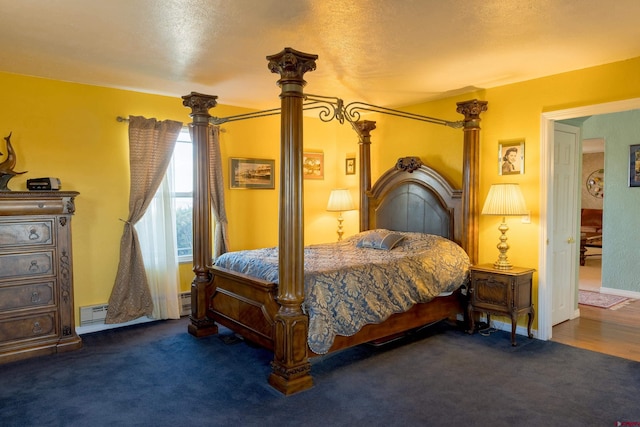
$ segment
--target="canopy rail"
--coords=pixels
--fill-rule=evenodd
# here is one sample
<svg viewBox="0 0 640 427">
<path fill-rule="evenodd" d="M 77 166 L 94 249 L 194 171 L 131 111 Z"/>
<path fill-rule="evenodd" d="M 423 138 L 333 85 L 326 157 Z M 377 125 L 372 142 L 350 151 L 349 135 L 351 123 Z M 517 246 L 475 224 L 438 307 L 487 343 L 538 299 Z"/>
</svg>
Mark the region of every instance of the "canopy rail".
<svg viewBox="0 0 640 427">
<path fill-rule="evenodd" d="M 348 121 L 354 123 L 360 120 L 360 111 L 375 112 L 389 115 L 437 124 L 458 129 L 464 128 L 464 121 L 450 121 L 408 112 L 388 108 L 362 102 L 355 101 L 350 103 L 345 106 L 345 114 Z"/>
<path fill-rule="evenodd" d="M 456 129 L 460 129 L 464 127 L 464 121 L 451 121 L 388 108 L 362 102 L 356 101 L 345 105 L 341 98 L 309 94 L 304 94 L 303 110 L 319 110 L 318 115 L 323 122 L 328 122 L 335 120 L 342 124 L 346 121 L 352 124 L 359 122 L 361 118 L 361 112 L 373 112 L 436 124 L 442 125 Z M 208 120 L 215 125 L 236 121 L 276 115 L 281 113 L 281 108 L 275 108 L 255 112 L 223 117 L 212 117 Z"/>
</svg>

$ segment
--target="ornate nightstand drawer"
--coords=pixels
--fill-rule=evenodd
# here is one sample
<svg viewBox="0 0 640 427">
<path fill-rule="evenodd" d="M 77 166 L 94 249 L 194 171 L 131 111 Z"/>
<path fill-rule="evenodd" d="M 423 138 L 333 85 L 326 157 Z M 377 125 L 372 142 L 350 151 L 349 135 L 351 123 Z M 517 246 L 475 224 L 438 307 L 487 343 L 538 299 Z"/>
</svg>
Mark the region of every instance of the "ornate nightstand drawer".
<svg viewBox="0 0 640 427">
<path fill-rule="evenodd" d="M 491 274 L 473 272 L 473 280 L 476 285 L 472 294 L 473 304 L 478 307 L 483 306 L 491 306 L 504 307 L 509 304 L 509 295 L 508 288 L 509 282 L 502 277 Z"/>
<path fill-rule="evenodd" d="M 4 320 L 0 320 L 0 344 L 29 339 L 38 339 L 49 336 L 54 337 L 58 335 L 56 328 L 57 323 L 56 312 L 48 312 L 21 317 L 16 317 Z"/>
<path fill-rule="evenodd" d="M 32 221 L 20 221 L 9 221 L 0 223 L 0 245 L 3 248 L 9 248 L 15 246 L 49 245 L 54 243 L 52 230 L 53 228 L 52 220 Z"/>
<path fill-rule="evenodd" d="M 43 282 L 17 285 L 13 286 L 0 287 L 0 313 L 8 311 L 15 310 L 44 307 L 49 306 L 55 306 L 55 281 Z"/>
<path fill-rule="evenodd" d="M 22 254 L 6 254 L 0 255 L 0 279 L 8 279 L 26 277 L 51 276 L 55 274 L 53 267 L 53 251 L 41 251 Z"/>
</svg>

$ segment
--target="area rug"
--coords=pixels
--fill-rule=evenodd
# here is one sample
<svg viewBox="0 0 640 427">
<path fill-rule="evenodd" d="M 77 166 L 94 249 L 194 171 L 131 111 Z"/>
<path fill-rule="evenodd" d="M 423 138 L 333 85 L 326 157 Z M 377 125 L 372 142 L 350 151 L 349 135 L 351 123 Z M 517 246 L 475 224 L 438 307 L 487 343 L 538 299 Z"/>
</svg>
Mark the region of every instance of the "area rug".
<svg viewBox="0 0 640 427">
<path fill-rule="evenodd" d="M 598 292 L 579 290 L 579 304 L 592 306 L 602 308 L 610 308 L 615 306 L 626 301 L 628 298 L 621 296 L 600 293 Z"/>
</svg>

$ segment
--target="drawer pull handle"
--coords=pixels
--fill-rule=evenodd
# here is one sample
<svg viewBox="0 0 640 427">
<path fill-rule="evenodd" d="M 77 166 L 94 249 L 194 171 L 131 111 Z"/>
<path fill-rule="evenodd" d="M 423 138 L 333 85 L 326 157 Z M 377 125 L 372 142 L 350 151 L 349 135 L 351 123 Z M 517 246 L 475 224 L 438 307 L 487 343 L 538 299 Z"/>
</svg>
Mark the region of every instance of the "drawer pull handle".
<svg viewBox="0 0 640 427">
<path fill-rule="evenodd" d="M 39 234 L 37 233 L 37 229 L 35 228 L 31 228 L 29 231 L 29 237 L 28 235 L 29 240 L 39 240 L 40 238 Z"/>
<path fill-rule="evenodd" d="M 29 271 L 29 272 L 33 273 L 39 271 L 40 268 L 37 263 L 37 260 L 32 260 L 30 265 L 28 269 Z"/>
<path fill-rule="evenodd" d="M 38 334 L 42 333 L 42 328 L 39 321 L 38 323 L 37 320 L 34 324 L 32 331 L 34 334 Z"/>
<path fill-rule="evenodd" d="M 37 303 L 41 301 L 40 295 L 38 291 L 33 291 L 31 297 L 31 302 L 33 303 Z"/>
</svg>

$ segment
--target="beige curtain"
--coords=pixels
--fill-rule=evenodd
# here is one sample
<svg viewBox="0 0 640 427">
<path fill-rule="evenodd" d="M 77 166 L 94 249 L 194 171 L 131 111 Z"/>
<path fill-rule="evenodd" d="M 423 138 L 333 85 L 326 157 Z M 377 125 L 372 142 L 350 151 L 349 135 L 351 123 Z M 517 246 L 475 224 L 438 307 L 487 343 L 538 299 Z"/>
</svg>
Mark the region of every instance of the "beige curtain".
<svg viewBox="0 0 640 427">
<path fill-rule="evenodd" d="M 182 123 L 168 120 L 160 122 L 156 120 L 137 116 L 130 116 L 129 123 L 130 181 L 129 216 L 125 224 L 120 247 L 120 259 L 114 286 L 110 297 L 105 324 L 128 322 L 143 316 L 152 316 L 153 305 L 140 246 L 134 225 L 141 219 L 161 183 L 170 160 Z"/>
<path fill-rule="evenodd" d="M 210 145 L 209 155 L 211 166 L 209 172 L 212 206 L 215 222 L 213 253 L 214 259 L 223 254 L 229 250 L 228 225 L 224 200 L 224 185 L 222 169 L 222 162 L 219 138 L 220 130 L 219 126 L 212 126 L 209 139 Z"/>
</svg>

